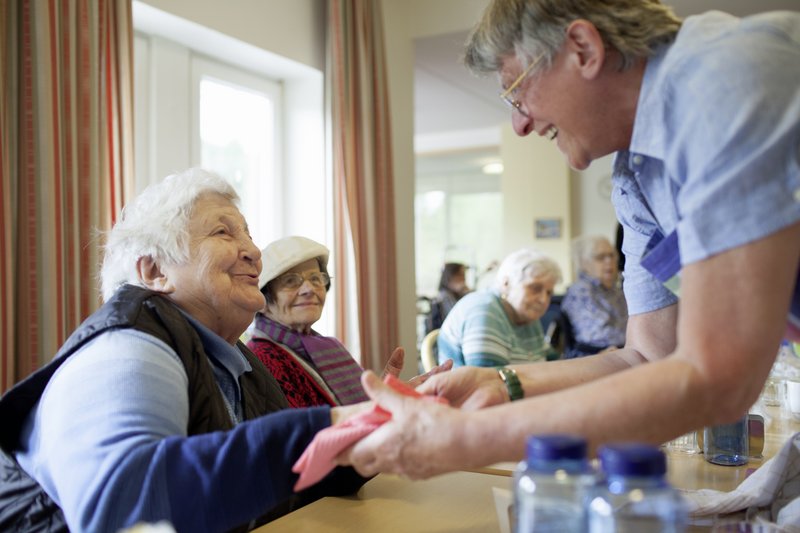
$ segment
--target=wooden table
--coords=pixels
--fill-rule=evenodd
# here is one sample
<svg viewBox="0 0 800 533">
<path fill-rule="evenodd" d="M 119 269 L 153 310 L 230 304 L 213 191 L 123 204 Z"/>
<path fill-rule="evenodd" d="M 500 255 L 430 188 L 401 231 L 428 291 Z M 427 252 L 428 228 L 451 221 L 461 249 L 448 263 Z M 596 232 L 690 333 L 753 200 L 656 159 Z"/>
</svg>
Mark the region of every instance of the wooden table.
<svg viewBox="0 0 800 533">
<path fill-rule="evenodd" d="M 764 411 L 766 422 L 763 454 L 758 458 L 751 457 L 747 464 L 738 467 L 714 465 L 704 460 L 703 454 L 687 454 L 668 451 L 668 479 L 673 486 L 683 489 L 694 490 L 709 488 L 722 491 L 729 491 L 735 488 L 752 472 L 777 453 L 791 436 L 800 430 L 800 423 L 790 418 L 788 414 L 782 413 L 778 407 L 766 407 Z"/>
<path fill-rule="evenodd" d="M 260 533 L 277 532 L 307 533 L 366 532 L 419 532 L 430 533 L 463 532 L 483 533 L 499 531 L 492 491 L 492 487 L 510 489 L 511 478 L 472 472 L 454 472 L 422 481 L 412 481 L 387 474 L 381 474 L 368 482 L 354 497 L 326 497 L 295 511 L 256 530 Z"/>
<path fill-rule="evenodd" d="M 785 413 L 781 413 L 779 407 L 766 407 L 764 411 L 766 422 L 763 453 L 761 457 L 751 457 L 747 465 L 737 466 L 720 466 L 705 461 L 702 453 L 689 454 L 666 450 L 668 462 L 668 480 L 673 486 L 681 489 L 694 490 L 709 488 L 722 491 L 729 491 L 735 488 L 752 472 L 777 453 L 791 436 L 800 430 L 800 422 L 793 420 Z M 500 463 L 477 469 L 475 472 L 505 476 L 511 476 L 516 463 Z"/>
<path fill-rule="evenodd" d="M 492 487 L 510 490 L 514 463 L 499 463 L 478 470 L 457 472 L 439 476 L 423 481 L 412 481 L 386 474 L 381 474 L 369 482 L 354 496 L 324 498 L 257 529 L 259 533 L 284 531 L 299 532 L 418 532 L 433 533 L 456 532 L 498 532 L 499 528 Z M 673 486 L 683 489 L 711 488 L 723 491 L 732 490 L 754 469 L 776 453 L 793 433 L 800 430 L 800 423 L 781 416 L 777 408 L 765 413 L 773 419 L 767 423 L 763 459 L 751 459 L 746 466 L 734 467 L 714 465 L 705 461 L 702 454 L 688 454 L 668 452 L 668 477 Z M 692 526 L 689 531 L 708 531 L 708 527 Z"/>
</svg>

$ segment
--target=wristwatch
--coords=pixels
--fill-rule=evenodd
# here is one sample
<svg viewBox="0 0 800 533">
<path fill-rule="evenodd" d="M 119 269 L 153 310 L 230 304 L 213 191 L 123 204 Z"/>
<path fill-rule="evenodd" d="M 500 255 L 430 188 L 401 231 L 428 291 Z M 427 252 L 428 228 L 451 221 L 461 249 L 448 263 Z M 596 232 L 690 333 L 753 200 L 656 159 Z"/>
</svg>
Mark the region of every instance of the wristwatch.
<svg viewBox="0 0 800 533">
<path fill-rule="evenodd" d="M 504 367 L 499 369 L 498 370 L 501 379 L 505 384 L 509 395 L 510 401 L 514 401 L 524 398 L 524 393 L 520 381 L 514 369 Z"/>
</svg>

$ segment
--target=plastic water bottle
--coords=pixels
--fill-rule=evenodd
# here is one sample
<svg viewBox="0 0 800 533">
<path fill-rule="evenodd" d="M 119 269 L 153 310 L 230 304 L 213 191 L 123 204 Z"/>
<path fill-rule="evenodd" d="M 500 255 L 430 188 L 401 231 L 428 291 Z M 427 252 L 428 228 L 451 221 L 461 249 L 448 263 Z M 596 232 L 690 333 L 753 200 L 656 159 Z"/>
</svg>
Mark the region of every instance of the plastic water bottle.
<svg viewBox="0 0 800 533">
<path fill-rule="evenodd" d="M 669 485 L 666 479 L 666 458 L 662 451 L 653 446 L 638 444 L 622 444 L 603 447 L 598 452 L 605 480 L 594 492 L 588 503 L 588 520 L 590 533 L 675 533 L 685 531 L 688 518 L 687 508 L 679 493 Z"/>
<path fill-rule="evenodd" d="M 595 481 L 595 476 L 587 459 L 587 442 L 579 437 L 567 435 L 542 435 L 529 437 L 527 444 L 527 458 L 518 466 L 514 476 L 514 532 L 519 533 L 543 532 L 564 533 L 578 533 L 586 530 L 584 501 Z"/>
</svg>

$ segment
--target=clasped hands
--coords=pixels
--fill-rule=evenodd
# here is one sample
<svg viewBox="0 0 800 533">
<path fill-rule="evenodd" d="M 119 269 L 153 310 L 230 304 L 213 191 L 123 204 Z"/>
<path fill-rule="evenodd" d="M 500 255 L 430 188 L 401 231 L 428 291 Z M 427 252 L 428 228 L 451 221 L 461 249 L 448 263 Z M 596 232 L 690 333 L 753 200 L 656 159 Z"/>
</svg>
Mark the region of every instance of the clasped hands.
<svg viewBox="0 0 800 533">
<path fill-rule="evenodd" d="M 351 406 L 335 408 L 332 412 L 332 424 L 338 424 L 377 405 L 391 414 L 391 419 L 338 455 L 335 462 L 342 466 L 353 466 L 361 475 L 371 476 L 381 472 L 390 472 L 413 479 L 427 478 L 437 474 L 453 470 L 470 463 L 461 436 L 466 426 L 466 412 L 508 401 L 508 393 L 496 370 L 488 368 L 464 367 L 447 372 L 426 373 L 416 389 L 420 394 L 445 398 L 450 406 L 438 402 L 424 401 L 401 394 L 382 382 L 372 371 L 366 371 L 362 376 L 362 384 L 371 401 Z"/>
</svg>

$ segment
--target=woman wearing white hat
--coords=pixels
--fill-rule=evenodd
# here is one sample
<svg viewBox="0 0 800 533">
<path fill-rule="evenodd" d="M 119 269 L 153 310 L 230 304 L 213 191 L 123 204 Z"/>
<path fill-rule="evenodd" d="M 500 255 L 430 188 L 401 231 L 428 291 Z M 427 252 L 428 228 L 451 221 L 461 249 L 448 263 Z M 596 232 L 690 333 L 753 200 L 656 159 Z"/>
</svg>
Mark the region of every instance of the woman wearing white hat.
<svg viewBox="0 0 800 533">
<path fill-rule="evenodd" d="M 360 383 L 361 368 L 343 345 L 336 338 L 323 336 L 312 330 L 312 325 L 319 320 L 330 285 L 330 277 L 327 271 L 329 249 L 323 245 L 306 237 L 292 236 L 275 241 L 262 250 L 263 267 L 258 284 L 266 300 L 265 306 L 256 316 L 248 346 L 267 367 L 279 383 L 291 407 L 302 407 L 314 405 L 344 405 L 368 400 Z M 403 367 L 403 348 L 397 348 L 392 354 L 385 371 L 397 375 Z M 451 368 L 453 362 L 448 362 L 410 381 L 412 385 L 418 385 L 431 375 Z"/>
</svg>

